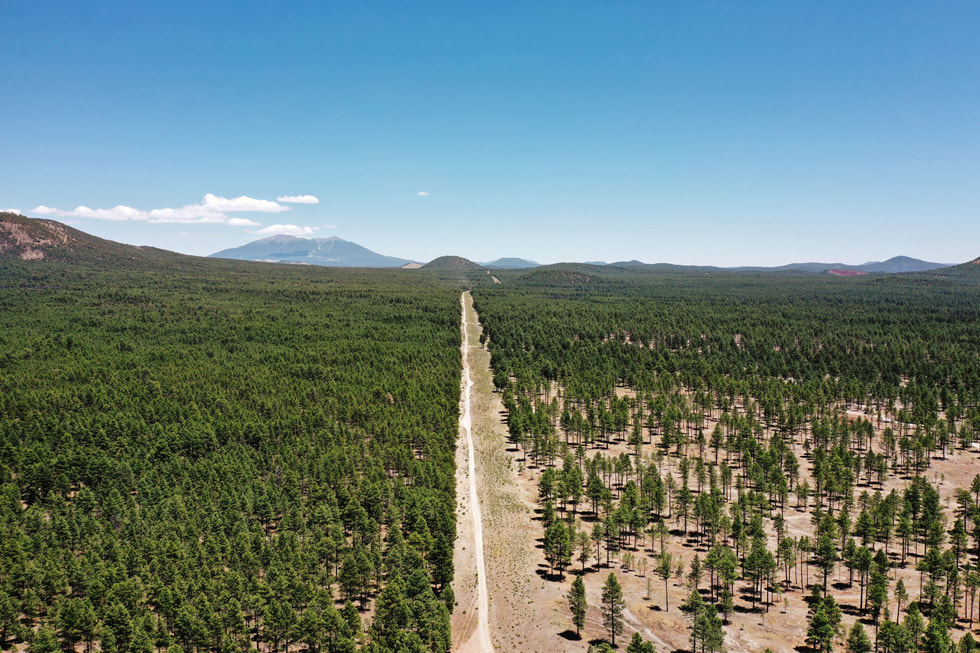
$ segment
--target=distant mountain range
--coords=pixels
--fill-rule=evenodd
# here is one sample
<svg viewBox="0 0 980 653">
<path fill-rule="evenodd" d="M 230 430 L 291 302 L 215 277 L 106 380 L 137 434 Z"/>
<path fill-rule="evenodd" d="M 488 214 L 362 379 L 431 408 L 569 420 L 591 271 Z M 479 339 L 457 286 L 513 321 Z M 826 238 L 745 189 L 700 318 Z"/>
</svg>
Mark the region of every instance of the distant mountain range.
<svg viewBox="0 0 980 653">
<path fill-rule="evenodd" d="M 891 273 L 919 272 L 949 267 L 949 264 L 929 262 L 905 256 L 897 256 L 882 262 L 870 262 L 859 265 L 848 265 L 840 263 L 801 263 L 775 267 L 748 267 L 728 268 L 734 271 L 795 271 L 819 273 L 824 272 Z"/>
<path fill-rule="evenodd" d="M 336 237 L 312 239 L 290 236 L 274 236 L 212 254 L 211 257 L 271 262 L 300 263 L 325 266 L 346 267 L 419 267 L 445 269 L 449 267 L 462 270 L 470 265 L 490 269 L 527 269 L 540 267 L 540 263 L 522 258 L 506 257 L 487 262 L 477 263 L 467 260 L 464 267 L 461 257 L 441 257 L 423 266 L 410 260 L 381 255 L 355 243 Z M 687 266 L 662 263 L 650 264 L 635 260 L 610 263 L 595 261 L 587 264 L 631 269 L 685 271 L 783 272 L 824 273 L 843 275 L 855 275 L 875 273 L 898 273 L 927 271 L 948 267 L 948 264 L 925 261 L 904 256 L 897 256 L 882 262 L 875 261 L 858 265 L 812 262 L 769 267 L 763 266 L 744 266 L 723 268 L 714 266 Z"/>
<path fill-rule="evenodd" d="M 414 262 L 409 260 L 378 254 L 358 244 L 335 237 L 310 239 L 285 235 L 278 235 L 251 242 L 245 245 L 220 251 L 209 256 L 216 258 L 315 265 L 337 267 L 371 267 L 386 268 L 403 267 Z"/>
<path fill-rule="evenodd" d="M 552 268 L 522 258 L 502 258 L 481 264 L 456 256 L 440 257 L 424 265 L 405 259 L 379 254 L 357 244 L 337 237 L 313 239 L 281 235 L 254 241 L 242 246 L 217 252 L 211 257 L 241 260 L 292 263 L 339 267 L 423 268 L 445 270 L 511 269 Z M 134 261 L 165 257 L 174 261 L 193 258 L 151 247 L 140 247 L 116 243 L 93 236 L 53 220 L 28 218 L 14 213 L 0 212 L 0 257 L 14 257 L 26 260 L 48 259 L 101 261 L 124 260 Z M 903 256 L 897 256 L 885 261 L 851 265 L 839 263 L 798 263 L 775 267 L 749 266 L 726 268 L 710 266 L 687 266 L 662 263 L 650 264 L 635 260 L 608 264 L 603 262 L 564 264 L 563 269 L 580 268 L 633 270 L 653 272 L 768 272 L 827 274 L 846 276 L 877 273 L 904 273 L 934 271 L 933 275 L 953 279 L 975 276 L 980 269 L 976 260 L 957 265 L 930 262 Z"/>
</svg>

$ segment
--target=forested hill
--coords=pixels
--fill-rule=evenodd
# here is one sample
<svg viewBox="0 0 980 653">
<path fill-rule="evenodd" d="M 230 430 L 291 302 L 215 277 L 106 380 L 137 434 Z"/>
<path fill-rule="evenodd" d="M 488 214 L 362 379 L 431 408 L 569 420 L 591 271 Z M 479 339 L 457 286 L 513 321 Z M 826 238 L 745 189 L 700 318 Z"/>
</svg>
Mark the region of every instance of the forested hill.
<svg viewBox="0 0 980 653">
<path fill-rule="evenodd" d="M 484 269 L 479 264 L 459 256 L 441 256 L 425 264 L 421 269 L 432 270 L 443 270 L 466 271 L 479 270 Z"/>
<path fill-rule="evenodd" d="M 0 263 L 0 583 L 0 649 L 151 651 L 312 650 L 449 650 L 455 527 L 454 447 L 459 399 L 459 289 L 411 271 L 340 270 L 199 259 L 181 268 L 145 260 L 138 266 L 27 260 L 6 256 Z M 72 230 L 62 244 L 75 245 Z"/>
<path fill-rule="evenodd" d="M 51 260 L 72 263 L 99 261 L 117 266 L 136 261 L 156 261 L 173 260 L 181 255 L 154 248 L 132 246 L 106 240 L 90 235 L 59 222 L 45 219 L 35 219 L 8 212 L 0 212 L 0 259 L 18 259 L 26 261 Z"/>
<path fill-rule="evenodd" d="M 980 283 L 980 257 L 972 260 L 955 266 L 949 267 L 929 273 L 923 273 L 926 275 L 955 281 Z"/>
</svg>

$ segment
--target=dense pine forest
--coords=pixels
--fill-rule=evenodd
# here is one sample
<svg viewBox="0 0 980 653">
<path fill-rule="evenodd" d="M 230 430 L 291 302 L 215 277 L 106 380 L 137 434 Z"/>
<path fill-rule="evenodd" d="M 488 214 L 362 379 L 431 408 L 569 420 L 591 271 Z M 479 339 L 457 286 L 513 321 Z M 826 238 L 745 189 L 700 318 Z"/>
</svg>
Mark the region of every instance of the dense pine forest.
<svg viewBox="0 0 980 653">
<path fill-rule="evenodd" d="M 454 458 L 460 382 L 459 288 L 423 273 L 320 269 L 200 260 L 133 248 L 133 256 L 110 263 L 111 253 L 69 262 L 0 260 L 0 647 L 43 652 L 66 650 L 136 651 L 354 651 L 448 651 L 455 530 Z"/>
<path fill-rule="evenodd" d="M 585 623 L 587 584 L 600 599 L 607 647 L 622 631 L 623 602 L 645 600 L 656 612 L 661 635 L 685 630 L 687 649 L 701 653 L 725 650 L 727 640 L 745 651 L 772 641 L 774 650 L 882 652 L 975 650 L 976 595 L 980 585 L 980 471 L 976 443 L 980 433 L 980 288 L 969 266 L 942 276 L 904 275 L 844 279 L 806 275 L 612 273 L 585 266 L 563 266 L 503 276 L 504 284 L 474 290 L 516 454 L 537 480 L 541 538 L 549 579 L 567 587 L 568 622 L 572 639 Z M 783 630 L 765 620 L 770 611 L 782 613 Z M 648 650 L 638 632 L 627 650 Z M 755 628 L 760 637 L 747 645 L 744 630 Z"/>
</svg>

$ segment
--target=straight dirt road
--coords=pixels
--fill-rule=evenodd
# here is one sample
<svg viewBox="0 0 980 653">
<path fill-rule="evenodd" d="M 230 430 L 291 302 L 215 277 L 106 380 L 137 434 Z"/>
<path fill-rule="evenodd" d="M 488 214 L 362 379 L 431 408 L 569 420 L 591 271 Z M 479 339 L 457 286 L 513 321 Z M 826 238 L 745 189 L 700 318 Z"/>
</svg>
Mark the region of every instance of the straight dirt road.
<svg viewBox="0 0 980 653">
<path fill-rule="evenodd" d="M 464 511 L 469 513 L 469 518 L 458 521 L 460 540 L 469 544 L 472 550 L 466 557 L 472 560 L 473 566 L 465 576 L 471 576 L 475 571 L 476 597 L 475 606 L 471 605 L 473 599 L 469 596 L 468 617 L 463 623 L 464 634 L 471 622 L 474 611 L 477 619 L 475 631 L 456 649 L 463 653 L 494 653 L 494 647 L 490 636 L 489 619 L 489 602 L 486 570 L 483 546 L 483 528 L 476 467 L 476 457 L 472 428 L 471 399 L 473 384 L 470 361 L 470 341 L 469 332 L 474 323 L 478 324 L 472 308 L 472 301 L 465 292 L 461 297 L 462 364 L 460 431 L 460 448 L 465 441 L 466 474 L 466 492 L 459 492 L 460 503 L 465 502 Z M 457 486 L 463 480 L 457 473 Z M 462 633 L 454 632 L 454 636 L 459 637 Z M 461 457 L 457 452 L 457 464 Z"/>
<path fill-rule="evenodd" d="M 555 651 L 586 651 L 589 640 L 571 640 L 561 635 L 570 625 L 563 597 L 568 588 L 543 579 L 549 567 L 543 555 L 540 517 L 536 516 L 537 483 L 532 470 L 524 469 L 521 453 L 509 444 L 501 395 L 494 390 L 488 347 L 480 344 L 482 328 L 470 294 L 465 292 L 462 299 L 464 367 L 460 415 L 460 432 L 457 448 L 457 539 L 454 553 L 455 579 L 453 583 L 456 605 L 452 617 L 453 651 L 482 653 L 495 650 L 528 653 L 551 653 Z M 594 628 L 601 632 L 598 606 L 594 610 Z M 479 529 L 473 525 L 477 508 Z M 482 542 L 477 545 L 476 530 Z"/>
</svg>

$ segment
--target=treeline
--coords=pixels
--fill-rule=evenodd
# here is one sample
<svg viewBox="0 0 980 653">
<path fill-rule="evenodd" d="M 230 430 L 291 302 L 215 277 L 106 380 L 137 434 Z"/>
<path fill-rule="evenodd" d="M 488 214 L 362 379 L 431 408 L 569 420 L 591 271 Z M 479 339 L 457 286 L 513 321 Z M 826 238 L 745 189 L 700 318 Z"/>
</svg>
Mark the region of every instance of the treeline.
<svg viewBox="0 0 980 653">
<path fill-rule="evenodd" d="M 857 605 L 846 607 L 875 629 L 879 651 L 949 651 L 951 627 L 972 627 L 980 578 L 980 475 L 959 489 L 944 488 L 957 506 L 950 514 L 937 480 L 926 477 L 932 461 L 969 448 L 979 435 L 980 294 L 975 287 L 897 278 L 871 280 L 759 279 L 751 275 L 701 278 L 639 276 L 559 286 L 481 288 L 474 291 L 492 355 L 495 383 L 503 394 L 511 440 L 521 448 L 523 461 L 537 468 L 545 555 L 557 580 L 569 569 L 609 566 L 615 557 L 623 570 L 661 578 L 668 610 L 668 580 L 683 577 L 691 594 L 680 607 L 692 624 L 692 649 L 714 651 L 724 648 L 714 610 L 728 621 L 740 599 L 752 611 L 796 590 L 810 605 L 806 641 L 814 650 L 828 651 L 848 637 L 848 650 L 867 650 L 862 623 L 844 633 L 841 608 L 827 586 L 836 572 L 845 589 L 857 586 Z M 810 528 L 790 532 L 788 516 L 809 512 Z"/>
<path fill-rule="evenodd" d="M 174 651 L 293 650 L 448 651 L 455 516 L 454 444 L 457 432 L 460 364 L 459 289 L 412 273 L 267 266 L 187 259 L 177 270 L 141 261 L 126 268 L 7 263 L 0 270 L 0 577 L 0 648 L 26 643 L 28 650 Z"/>
</svg>

